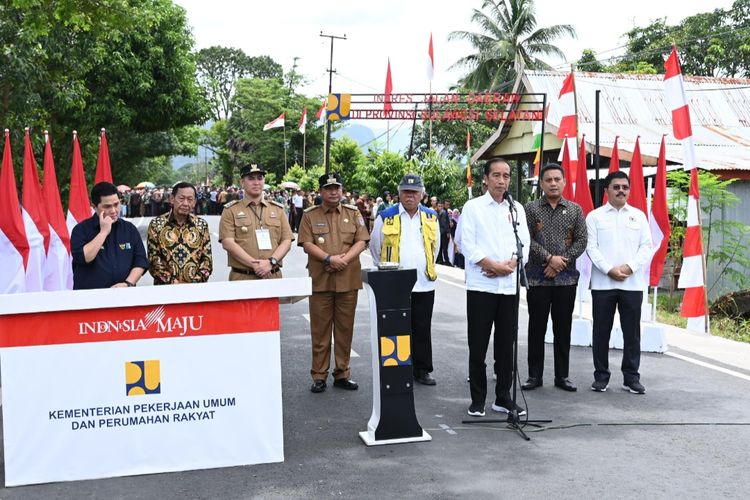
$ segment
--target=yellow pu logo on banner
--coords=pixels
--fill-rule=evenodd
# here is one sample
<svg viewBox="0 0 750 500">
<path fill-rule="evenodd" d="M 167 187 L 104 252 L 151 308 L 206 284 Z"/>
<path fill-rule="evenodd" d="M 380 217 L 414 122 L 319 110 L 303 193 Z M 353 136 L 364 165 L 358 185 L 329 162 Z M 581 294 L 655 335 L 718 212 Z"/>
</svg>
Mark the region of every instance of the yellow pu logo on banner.
<svg viewBox="0 0 750 500">
<path fill-rule="evenodd" d="M 151 394 L 159 394 L 161 389 L 160 380 L 160 360 L 147 360 L 145 361 L 131 361 L 125 363 L 126 395 L 131 396 Z"/>
<path fill-rule="evenodd" d="M 409 335 L 402 335 L 390 337 L 380 337 L 380 353 L 381 363 L 383 367 L 412 365 L 411 354 L 411 344 Z"/>
<path fill-rule="evenodd" d="M 327 102 L 327 112 L 328 120 L 333 121 L 342 121 L 349 120 L 351 108 L 351 94 L 329 94 Z"/>
</svg>

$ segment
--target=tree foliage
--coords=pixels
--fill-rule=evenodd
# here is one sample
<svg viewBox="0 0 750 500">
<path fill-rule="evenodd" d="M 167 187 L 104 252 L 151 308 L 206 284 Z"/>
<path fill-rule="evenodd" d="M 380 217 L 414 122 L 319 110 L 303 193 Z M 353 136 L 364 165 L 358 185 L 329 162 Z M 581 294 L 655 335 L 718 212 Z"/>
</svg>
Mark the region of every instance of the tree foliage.
<svg viewBox="0 0 750 500">
<path fill-rule="evenodd" d="M 195 80 L 195 64 L 191 52 L 193 43 L 184 10 L 168 0 L 57 0 L 13 0 L 0 5 L 0 121 L 13 131 L 13 144 L 20 144 L 24 126 L 31 126 L 37 152 L 42 150 L 42 129 L 49 129 L 54 143 L 61 187 L 66 184 L 70 162 L 70 140 L 74 129 L 78 131 L 87 173 L 92 178 L 98 150 L 98 135 L 101 127 L 107 128 L 114 177 L 117 182 L 139 182 L 147 169 L 143 162 L 148 158 L 182 154 L 195 149 L 196 143 L 186 148 L 185 136 L 179 137 L 181 128 L 203 122 L 208 109 Z"/>
<path fill-rule="evenodd" d="M 212 117 L 215 121 L 227 119 L 230 113 L 230 103 L 236 81 L 242 78 L 278 79 L 282 78 L 283 68 L 269 56 L 249 56 L 240 49 L 217 46 L 202 49 L 196 54 L 199 81 L 205 92 L 211 107 Z"/>
<path fill-rule="evenodd" d="M 454 31 L 449 36 L 449 40 L 465 40 L 471 44 L 475 52 L 459 59 L 453 67 L 466 68 L 468 72 L 460 83 L 471 89 L 478 90 L 508 90 L 515 80 L 517 74 L 525 68 L 532 69 L 548 69 L 549 65 L 540 58 L 544 56 L 553 56 L 564 59 L 564 55 L 554 42 L 564 36 L 575 36 L 575 29 L 569 25 L 557 25 L 537 29 L 534 0 L 484 0 L 481 9 L 474 9 L 471 20 L 480 30 L 476 32 L 464 31 Z"/>
</svg>

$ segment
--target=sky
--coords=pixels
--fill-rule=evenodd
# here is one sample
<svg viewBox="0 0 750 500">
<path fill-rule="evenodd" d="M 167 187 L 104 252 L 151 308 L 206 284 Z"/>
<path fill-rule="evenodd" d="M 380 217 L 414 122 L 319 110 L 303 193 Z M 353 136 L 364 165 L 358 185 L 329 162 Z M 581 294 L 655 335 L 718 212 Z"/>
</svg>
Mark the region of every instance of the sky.
<svg viewBox="0 0 750 500">
<path fill-rule="evenodd" d="M 394 93 L 423 93 L 429 90 L 426 68 L 428 41 L 432 32 L 435 57 L 435 76 L 431 86 L 434 92 L 446 91 L 462 76 L 462 71 L 450 68 L 459 58 L 472 52 L 470 46 L 464 42 L 447 40 L 449 33 L 456 30 L 476 31 L 470 20 L 473 9 L 481 7 L 481 0 L 381 0 L 374 2 L 343 0 L 283 0 L 278 2 L 242 2 L 234 0 L 175 0 L 186 9 L 198 49 L 216 45 L 240 48 L 250 55 L 269 55 L 288 71 L 292 66 L 294 57 L 299 57 L 298 70 L 309 81 L 300 91 L 308 96 L 328 94 L 329 39 L 320 37 L 321 33 L 348 37 L 334 42 L 334 68 L 333 91 L 349 93 L 383 93 L 387 62 L 390 57 Z M 557 24 L 572 24 L 577 32 L 577 39 L 561 39 L 557 44 L 565 54 L 566 60 L 547 60 L 563 70 L 580 57 L 583 49 L 590 48 L 606 57 L 622 53 L 622 49 L 614 50 L 626 41 L 620 36 L 635 26 L 643 26 L 660 17 L 666 17 L 669 24 L 675 24 L 685 17 L 714 8 L 730 8 L 732 0 L 716 0 L 708 7 L 706 2 L 691 0 L 630 0 L 625 2 L 536 0 L 537 26 L 542 27 Z"/>
<path fill-rule="evenodd" d="M 330 39 L 320 37 L 321 33 L 347 37 L 334 42 L 333 67 L 336 72 L 333 77 L 333 93 L 384 93 L 387 62 L 390 58 L 394 93 L 428 93 L 430 89 L 427 73 L 427 50 L 431 32 L 433 37 L 435 64 L 432 92 L 446 92 L 465 72 L 451 67 L 458 59 L 473 52 L 469 44 L 461 41 L 447 41 L 451 31 L 478 31 L 471 21 L 472 10 L 481 8 L 482 0 L 381 0 L 374 2 L 351 0 L 284 0 L 276 2 L 242 2 L 235 0 L 175 0 L 176 4 L 185 7 L 198 50 L 215 45 L 239 48 L 252 56 L 269 55 L 288 72 L 297 56 L 297 72 L 306 77 L 306 83 L 296 91 L 309 96 L 324 96 L 328 94 L 328 69 L 330 56 Z M 556 44 L 565 54 L 565 60 L 545 60 L 561 70 L 567 70 L 586 48 L 592 49 L 604 58 L 623 53 L 624 33 L 636 26 L 645 26 L 655 19 L 666 17 L 668 24 L 675 24 L 685 17 L 716 8 L 731 8 L 732 0 L 714 0 L 708 8 L 705 2 L 690 0 L 628 0 L 624 2 L 609 2 L 598 0 L 536 0 L 537 27 L 571 23 L 577 32 L 577 39 L 562 38 Z M 366 124 L 379 135 L 386 130 L 386 121 L 370 120 Z M 408 134 L 406 126 L 396 147 L 408 146 Z"/>
</svg>

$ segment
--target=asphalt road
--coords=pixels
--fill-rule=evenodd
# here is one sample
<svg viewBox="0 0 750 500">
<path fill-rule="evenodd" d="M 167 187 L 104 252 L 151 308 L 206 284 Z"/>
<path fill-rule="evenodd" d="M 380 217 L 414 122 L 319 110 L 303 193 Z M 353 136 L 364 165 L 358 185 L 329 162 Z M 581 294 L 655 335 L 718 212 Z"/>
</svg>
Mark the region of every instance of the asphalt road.
<svg viewBox="0 0 750 500">
<path fill-rule="evenodd" d="M 351 359 L 352 377 L 360 383 L 360 391 L 352 392 L 331 388 L 319 395 L 309 392 L 310 345 L 307 301 L 282 307 L 281 341 L 285 453 L 284 463 L 0 489 L 0 499 L 97 498 L 319 498 L 332 497 L 381 498 L 385 496 L 431 498 L 476 497 L 511 498 L 747 498 L 750 480 L 745 476 L 750 445 L 750 382 L 665 355 L 643 354 L 641 372 L 647 395 L 632 395 L 620 389 L 620 350 L 609 353 L 613 373 L 610 390 L 603 394 L 589 391 L 593 371 L 590 348 L 571 348 L 571 379 L 580 386 L 577 393 L 566 393 L 552 386 L 552 349 L 548 345 L 544 387 L 525 394 L 530 418 L 550 418 L 553 422 L 538 430 L 526 427 L 532 439 L 528 443 L 503 424 L 463 424 L 469 402 L 464 284 L 442 276 L 438 281 L 433 325 L 434 375 L 439 383 L 436 387 L 415 386 L 415 401 L 420 424 L 433 436 L 432 442 L 372 447 L 364 446 L 357 433 L 366 429 L 372 402 L 368 304 L 364 291 L 359 295 L 353 348 L 359 356 Z M 305 255 L 295 245 L 283 268 L 286 276 L 305 276 Z M 526 309 L 522 305 L 519 347 L 521 375 L 526 378 Z M 224 251 L 214 242 L 215 273 L 211 280 L 227 279 Z M 218 217 L 209 221 L 215 233 Z"/>
</svg>

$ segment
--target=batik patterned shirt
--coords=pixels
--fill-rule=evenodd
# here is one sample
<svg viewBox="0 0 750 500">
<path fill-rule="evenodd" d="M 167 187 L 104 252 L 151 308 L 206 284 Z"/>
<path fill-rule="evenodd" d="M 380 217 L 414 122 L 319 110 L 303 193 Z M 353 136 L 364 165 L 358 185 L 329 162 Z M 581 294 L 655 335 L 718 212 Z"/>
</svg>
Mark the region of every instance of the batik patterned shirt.
<svg viewBox="0 0 750 500">
<path fill-rule="evenodd" d="M 178 224 L 171 211 L 164 215 L 153 219 L 149 224 L 147 242 L 150 266 L 149 271 L 153 275 L 155 285 L 171 284 L 177 281 L 181 283 L 196 283 L 208 281 L 212 271 L 212 259 L 210 235 L 208 224 L 204 219 L 190 214 L 184 224 Z"/>
</svg>

